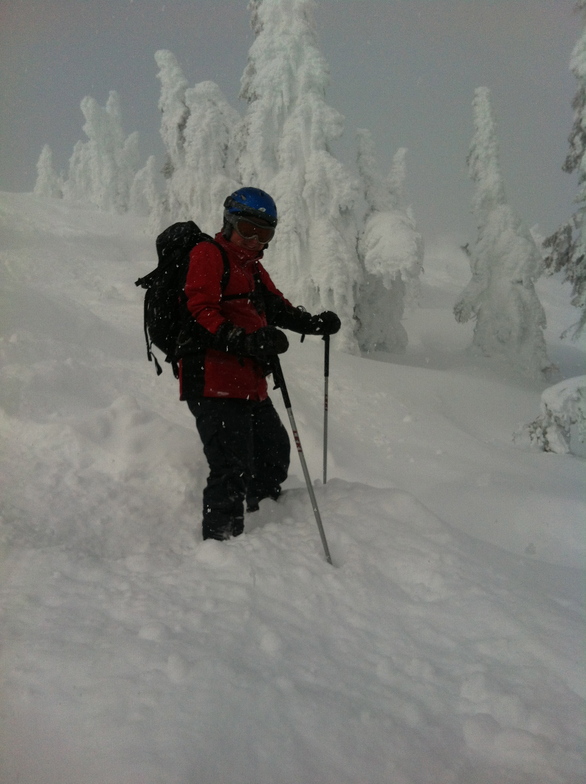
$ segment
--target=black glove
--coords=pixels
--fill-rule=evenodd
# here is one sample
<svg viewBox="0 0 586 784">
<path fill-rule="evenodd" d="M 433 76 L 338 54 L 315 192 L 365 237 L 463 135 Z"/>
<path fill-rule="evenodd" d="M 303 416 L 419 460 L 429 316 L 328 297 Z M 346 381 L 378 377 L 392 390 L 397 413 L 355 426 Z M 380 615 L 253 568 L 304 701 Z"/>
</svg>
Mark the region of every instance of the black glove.
<svg viewBox="0 0 586 784">
<path fill-rule="evenodd" d="M 241 327 L 237 327 L 230 322 L 226 321 L 219 328 L 213 339 L 211 347 L 217 350 L 235 354 L 240 356 L 244 354 L 244 341 L 246 337 L 246 331 Z"/>
<path fill-rule="evenodd" d="M 245 336 L 244 341 L 244 355 L 262 359 L 286 352 L 289 346 L 289 342 L 285 333 L 275 327 L 269 326 L 265 326 Z"/>
<path fill-rule="evenodd" d="M 332 311 L 325 311 L 321 313 L 310 317 L 307 322 L 307 328 L 303 330 L 306 334 L 315 335 L 329 335 L 336 334 L 339 330 L 341 326 L 341 322 L 338 316 Z"/>
<path fill-rule="evenodd" d="M 237 327 L 228 321 L 220 326 L 214 338 L 212 348 L 234 354 L 238 356 L 247 356 L 262 359 L 286 352 L 289 346 L 288 339 L 282 331 L 272 326 L 265 326 L 247 335 L 243 327 Z"/>
</svg>

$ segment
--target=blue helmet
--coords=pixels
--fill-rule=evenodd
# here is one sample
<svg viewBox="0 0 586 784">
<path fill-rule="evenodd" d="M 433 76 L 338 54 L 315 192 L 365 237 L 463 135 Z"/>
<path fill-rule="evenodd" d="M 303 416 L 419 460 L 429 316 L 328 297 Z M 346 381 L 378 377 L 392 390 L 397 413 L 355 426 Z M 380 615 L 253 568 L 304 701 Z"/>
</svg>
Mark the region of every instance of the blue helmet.
<svg viewBox="0 0 586 784">
<path fill-rule="evenodd" d="M 243 187 L 228 196 L 224 203 L 224 214 L 226 217 L 232 215 L 241 215 L 261 219 L 266 222 L 269 226 L 276 227 L 278 220 L 276 204 L 269 194 L 255 187 Z"/>
</svg>

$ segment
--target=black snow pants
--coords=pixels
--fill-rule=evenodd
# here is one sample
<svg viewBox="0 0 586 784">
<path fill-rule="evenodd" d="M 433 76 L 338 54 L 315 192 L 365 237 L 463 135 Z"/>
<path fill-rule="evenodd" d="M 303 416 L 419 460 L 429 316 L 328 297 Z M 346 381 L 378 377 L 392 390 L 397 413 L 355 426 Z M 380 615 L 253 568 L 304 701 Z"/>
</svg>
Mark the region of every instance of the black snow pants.
<svg viewBox="0 0 586 784">
<path fill-rule="evenodd" d="M 202 528 L 203 538 L 225 539 L 243 533 L 244 503 L 252 509 L 259 507 L 257 502 L 267 497 L 278 497 L 282 483 L 287 477 L 290 459 L 290 441 L 286 430 L 269 398 L 261 402 L 238 399 L 198 398 L 187 401 L 196 423 L 210 471 L 203 495 L 203 517 Z"/>
</svg>

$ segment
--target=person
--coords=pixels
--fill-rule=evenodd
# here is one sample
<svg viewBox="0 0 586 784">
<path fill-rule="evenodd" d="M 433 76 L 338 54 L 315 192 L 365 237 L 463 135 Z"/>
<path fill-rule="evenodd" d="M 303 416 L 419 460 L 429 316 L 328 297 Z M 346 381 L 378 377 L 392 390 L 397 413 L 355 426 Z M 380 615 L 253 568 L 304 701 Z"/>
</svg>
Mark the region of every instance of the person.
<svg viewBox="0 0 586 784">
<path fill-rule="evenodd" d="M 204 539 L 224 540 L 240 535 L 244 528 L 244 509 L 255 512 L 264 498 L 277 499 L 288 473 L 290 457 L 290 441 L 286 430 L 268 395 L 267 378 L 271 371 L 271 360 L 288 349 L 288 340 L 282 329 L 309 335 L 332 335 L 340 329 L 340 320 L 333 311 L 313 315 L 292 305 L 276 287 L 260 261 L 274 235 L 278 221 L 276 202 L 265 192 L 252 186 L 235 190 L 224 202 L 223 228 L 212 240 L 199 243 L 191 251 L 185 286 L 184 316 L 177 349 L 181 401 L 186 401 L 195 419 L 209 468 L 209 475 L 203 493 L 202 535 Z"/>
</svg>

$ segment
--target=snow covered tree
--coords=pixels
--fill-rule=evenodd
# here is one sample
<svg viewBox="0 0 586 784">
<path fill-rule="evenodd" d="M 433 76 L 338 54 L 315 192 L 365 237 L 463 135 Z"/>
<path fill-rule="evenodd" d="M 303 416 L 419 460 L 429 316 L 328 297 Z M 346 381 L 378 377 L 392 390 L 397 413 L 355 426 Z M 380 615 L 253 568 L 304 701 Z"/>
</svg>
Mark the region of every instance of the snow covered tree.
<svg viewBox="0 0 586 784">
<path fill-rule="evenodd" d="M 241 81 L 241 97 L 248 103 L 237 151 L 241 182 L 265 189 L 274 197 L 279 209 L 279 229 L 271 246 L 271 273 L 290 298 L 311 310 L 332 309 L 340 314 L 343 324 L 338 345 L 356 350 L 354 311 L 358 286 L 365 276 L 356 251 L 357 231 L 354 207 L 358 194 L 357 183 L 331 152 L 331 144 L 343 133 L 343 118 L 325 102 L 325 92 L 330 79 L 327 64 L 318 47 L 314 16 L 315 0 L 253 0 L 249 5 L 256 38 L 249 51 L 248 62 Z"/>
<path fill-rule="evenodd" d="M 160 69 L 159 74 L 162 89 L 159 104 L 162 114 L 161 135 L 167 151 L 167 160 L 163 171 L 167 180 L 164 209 L 165 219 L 174 221 L 193 219 L 206 231 L 213 232 L 218 229 L 223 199 L 239 185 L 234 157 L 235 141 L 241 122 L 240 114 L 227 103 L 217 83 L 207 81 L 190 88 L 173 54 L 162 49 L 155 56 Z"/>
<path fill-rule="evenodd" d="M 516 438 L 523 437 L 528 437 L 530 443 L 543 451 L 561 454 L 571 453 L 572 430 L 575 429 L 577 437 L 582 443 L 586 442 L 586 376 L 580 376 L 565 380 L 545 390 L 541 395 L 540 414 L 534 421 L 524 427 L 516 434 Z"/>
<path fill-rule="evenodd" d="M 241 122 L 240 114 L 229 105 L 217 84 L 211 81 L 205 81 L 186 91 L 186 103 L 190 111 L 185 130 L 185 171 L 187 178 L 183 190 L 191 215 L 197 215 L 205 229 L 212 233 L 219 228 L 222 206 L 226 196 L 240 185 L 235 162 L 235 151 L 234 137 L 238 132 Z"/>
<path fill-rule="evenodd" d="M 106 211 L 122 213 L 128 209 L 131 186 L 139 166 L 138 134 L 134 133 L 125 138 L 122 124 L 120 100 L 116 91 L 111 91 L 105 107 L 100 107 L 93 98 L 86 96 L 81 103 L 81 109 L 86 121 L 83 128 L 88 138 L 87 142 L 79 142 L 75 145 L 73 154 L 70 160 L 67 180 L 63 184 L 63 195 L 66 199 L 87 201 Z"/>
<path fill-rule="evenodd" d="M 507 202 L 500 167 L 496 130 L 488 88 L 482 87 L 475 91 L 474 104 L 475 132 L 467 160 L 470 176 L 475 184 L 473 208 L 478 224 L 478 237 L 469 252 L 472 278 L 453 310 L 457 321 L 464 322 L 475 317 L 473 344 L 474 348 L 486 356 L 503 356 L 528 375 L 537 375 L 549 368 L 544 337 L 545 313 L 535 291 L 534 282 L 542 272 L 542 259 L 533 237 Z"/>
<path fill-rule="evenodd" d="M 399 353 L 406 349 L 408 337 L 402 322 L 407 286 L 413 287 L 422 268 L 423 254 L 423 240 L 417 229 L 412 213 L 405 205 L 404 192 L 406 150 L 402 147 L 395 155 L 391 172 L 385 182 L 375 159 L 373 139 L 369 131 L 359 130 L 358 167 L 364 188 L 367 209 L 363 231 L 359 238 L 358 250 L 367 273 L 360 290 L 357 314 L 360 324 L 358 337 L 361 349 L 366 352 L 376 350 Z"/>
<path fill-rule="evenodd" d="M 47 145 L 44 145 L 41 154 L 37 163 L 37 177 L 33 193 L 38 196 L 57 198 L 62 198 L 62 183 L 60 178 L 55 171 L 53 165 L 53 157 L 51 148 Z"/>
<path fill-rule="evenodd" d="M 162 205 L 157 182 L 157 169 L 155 156 L 150 156 L 147 161 L 144 167 L 137 172 L 134 178 L 130 189 L 129 200 L 129 210 L 134 213 L 139 215 L 152 217 L 153 222 L 152 227 L 155 232 L 159 228 L 161 217 L 161 207 Z"/>
<path fill-rule="evenodd" d="M 170 51 L 160 50 L 155 53 L 155 59 L 159 68 L 158 78 L 161 83 L 161 93 L 158 105 L 161 112 L 161 126 L 160 131 L 166 150 L 167 156 L 163 171 L 166 178 L 170 179 L 175 171 L 183 166 L 185 162 L 185 155 L 184 151 L 185 143 L 184 132 L 189 112 L 185 102 L 185 93 L 188 88 L 188 83 L 175 57 Z"/>
<path fill-rule="evenodd" d="M 573 101 L 574 123 L 569 139 L 570 151 L 562 168 L 568 172 L 578 171 L 578 195 L 576 200 L 580 206 L 576 213 L 552 235 L 545 240 L 544 244 L 548 251 L 545 264 L 551 274 L 562 270 L 564 279 L 572 285 L 572 304 L 581 310 L 581 315 L 574 329 L 574 336 L 578 336 L 586 325 L 586 129 L 586 25 L 573 51 L 570 62 L 570 68 L 580 85 Z M 586 0 L 580 0 L 577 7 L 586 16 Z"/>
<path fill-rule="evenodd" d="M 166 151 L 166 158 L 162 171 L 167 183 L 161 212 L 163 221 L 167 222 L 185 219 L 186 207 L 176 193 L 175 183 L 185 165 L 185 138 L 184 133 L 189 111 L 185 102 L 185 94 L 188 87 L 188 83 L 174 55 L 166 50 L 158 50 L 154 56 L 159 68 L 158 78 L 161 83 L 161 92 L 158 105 L 161 112 L 161 123 L 160 132 Z"/>
</svg>

